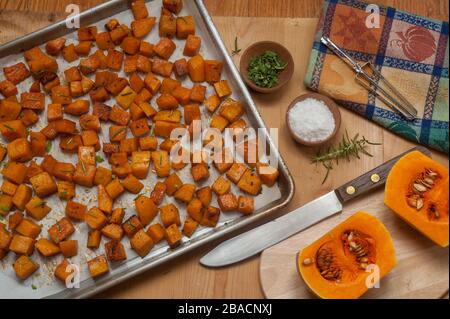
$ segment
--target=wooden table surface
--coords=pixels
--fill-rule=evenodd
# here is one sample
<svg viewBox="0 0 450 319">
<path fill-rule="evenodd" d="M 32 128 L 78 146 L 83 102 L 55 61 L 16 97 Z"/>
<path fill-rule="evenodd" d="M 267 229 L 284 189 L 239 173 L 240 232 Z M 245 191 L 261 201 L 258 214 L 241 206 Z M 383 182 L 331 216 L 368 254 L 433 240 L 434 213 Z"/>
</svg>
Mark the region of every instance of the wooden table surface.
<svg viewBox="0 0 450 319">
<path fill-rule="evenodd" d="M 103 298 L 263 298 L 259 280 L 259 258 L 255 257 L 232 267 L 213 270 L 202 267 L 198 262 L 199 258 L 216 244 L 211 244 L 188 255 L 132 279 L 127 282 L 112 288 L 97 296 Z M 282 132 L 280 139 L 280 150 L 289 167 L 297 185 L 304 185 L 306 181 L 311 186 L 296 193 L 293 200 L 284 211 L 289 211 L 357 176 L 409 148 L 412 144 L 343 109 L 343 117 L 351 126 L 351 134 L 362 131 L 371 134 L 367 137 L 383 142 L 383 147 L 377 149 L 373 158 L 342 165 L 342 169 L 334 171 L 326 184 L 320 185 L 322 170 L 310 166 L 308 160 L 314 151 L 298 146 L 287 138 L 284 125 L 284 113 L 270 106 L 282 100 L 283 104 L 288 97 L 279 97 L 267 98 L 254 94 L 255 101 L 268 126 L 279 127 Z M 0 44 L 52 23 L 64 17 L 66 5 L 72 3 L 80 5 L 81 10 L 100 4 L 103 0 L 0 0 Z M 204 0 L 212 16 L 219 22 L 224 20 L 217 17 L 257 17 L 296 18 L 308 18 L 317 17 L 323 0 Z M 441 0 L 372 0 L 371 3 L 393 6 L 413 13 L 443 20 L 448 20 L 448 1 Z M 443 162 L 448 161 L 448 156 L 434 152 L 434 157 Z M 225 42 L 231 47 L 232 36 L 223 34 Z M 246 47 L 247 43 L 241 43 L 242 47 Z M 21 23 L 28 20 L 33 23 Z"/>
</svg>

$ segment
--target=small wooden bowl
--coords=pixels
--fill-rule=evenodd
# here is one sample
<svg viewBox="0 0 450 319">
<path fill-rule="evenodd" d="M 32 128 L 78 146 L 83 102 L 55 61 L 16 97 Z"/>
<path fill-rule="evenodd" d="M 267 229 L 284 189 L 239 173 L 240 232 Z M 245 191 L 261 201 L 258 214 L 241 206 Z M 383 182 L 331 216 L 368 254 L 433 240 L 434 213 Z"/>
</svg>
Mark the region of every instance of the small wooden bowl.
<svg viewBox="0 0 450 319">
<path fill-rule="evenodd" d="M 331 99 L 326 96 L 316 93 L 308 93 L 294 99 L 289 106 L 286 115 L 286 123 L 289 131 L 294 140 L 301 144 L 308 146 L 319 146 L 324 144 L 330 141 L 336 134 L 339 131 L 341 123 L 341 114 L 339 108 L 335 102 Z M 323 101 L 332 113 L 334 118 L 335 124 L 335 128 L 331 135 L 327 138 L 325 140 L 312 142 L 304 140 L 295 133 L 290 124 L 289 117 L 289 112 L 291 109 L 297 103 L 307 99 L 308 98 L 313 98 L 317 100 Z"/>
<path fill-rule="evenodd" d="M 247 48 L 242 55 L 240 62 L 240 72 L 242 77 L 247 85 L 253 90 L 257 92 L 266 94 L 275 92 L 282 87 L 291 79 L 294 72 L 294 61 L 291 54 L 285 47 L 278 43 L 270 41 L 261 41 L 254 44 Z M 279 76 L 279 80 L 277 85 L 271 88 L 264 88 L 259 86 L 255 84 L 249 79 L 248 74 L 248 67 L 252 58 L 263 54 L 267 51 L 272 51 L 278 54 L 284 62 L 287 62 L 288 64 L 285 69 L 281 72 Z"/>
</svg>

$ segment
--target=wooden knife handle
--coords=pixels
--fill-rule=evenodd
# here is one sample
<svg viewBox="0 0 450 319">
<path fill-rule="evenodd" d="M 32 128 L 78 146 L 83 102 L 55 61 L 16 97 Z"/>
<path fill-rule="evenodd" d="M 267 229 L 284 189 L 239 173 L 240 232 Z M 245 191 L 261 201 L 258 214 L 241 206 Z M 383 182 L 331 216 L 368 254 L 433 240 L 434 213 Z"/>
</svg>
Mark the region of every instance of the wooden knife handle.
<svg viewBox="0 0 450 319">
<path fill-rule="evenodd" d="M 384 185 L 386 182 L 387 177 L 390 171 L 393 166 L 400 158 L 409 153 L 413 151 L 419 151 L 423 153 L 428 156 L 430 156 L 430 151 L 424 147 L 418 146 L 386 162 L 378 167 L 359 177 L 343 185 L 335 190 L 337 195 L 340 199 L 342 203 L 348 202 L 354 198 Z"/>
</svg>

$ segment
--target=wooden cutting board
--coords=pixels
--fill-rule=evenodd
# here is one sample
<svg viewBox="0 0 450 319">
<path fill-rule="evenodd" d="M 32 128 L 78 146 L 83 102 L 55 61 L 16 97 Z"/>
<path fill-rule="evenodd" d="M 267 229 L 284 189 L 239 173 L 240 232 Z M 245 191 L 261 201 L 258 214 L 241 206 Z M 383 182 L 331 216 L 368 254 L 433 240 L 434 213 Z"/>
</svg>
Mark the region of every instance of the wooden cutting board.
<svg viewBox="0 0 450 319">
<path fill-rule="evenodd" d="M 260 264 L 260 276 L 262 288 L 267 298 L 293 298 L 297 299 L 314 298 L 297 272 L 296 261 L 296 255 L 303 248 L 317 239 L 357 211 L 365 211 L 375 216 L 384 223 L 393 238 L 397 259 L 397 265 L 390 274 L 381 280 L 379 289 L 370 289 L 363 298 L 439 298 L 447 294 L 449 283 L 448 271 L 449 267 L 449 249 L 439 247 L 423 236 L 400 219 L 383 204 L 384 190 L 380 190 L 375 193 L 355 200 L 345 207 L 343 213 L 328 219 L 268 249 L 262 253 Z"/>
</svg>

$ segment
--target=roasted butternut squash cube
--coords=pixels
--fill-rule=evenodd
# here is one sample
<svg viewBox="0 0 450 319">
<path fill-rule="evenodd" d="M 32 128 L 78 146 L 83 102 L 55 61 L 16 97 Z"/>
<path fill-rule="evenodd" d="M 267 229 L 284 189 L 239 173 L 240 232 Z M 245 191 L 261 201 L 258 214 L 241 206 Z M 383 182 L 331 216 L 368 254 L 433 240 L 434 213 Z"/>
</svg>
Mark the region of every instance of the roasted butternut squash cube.
<svg viewBox="0 0 450 319">
<path fill-rule="evenodd" d="M 101 232 L 105 237 L 118 241 L 119 241 L 122 239 L 123 235 L 123 228 L 119 225 L 115 224 L 111 223 L 113 224 L 109 224 L 102 228 Z"/>
<path fill-rule="evenodd" d="M 152 225 L 148 228 L 147 233 L 152 239 L 154 243 L 155 244 L 159 243 L 161 240 L 165 238 L 165 230 L 162 226 L 162 225 L 158 223 Z"/>
<path fill-rule="evenodd" d="M 91 26 L 87 27 L 80 27 L 77 32 L 78 34 L 78 40 L 81 41 L 91 41 L 95 40 L 95 36 L 97 33 L 97 27 L 95 26 Z"/>
<path fill-rule="evenodd" d="M 20 223 L 23 219 L 23 213 L 19 212 L 15 212 L 9 216 L 8 225 L 8 226 L 10 230 L 14 230 Z M 7 246 L 6 247 L 7 249 Z"/>
<path fill-rule="evenodd" d="M 33 156 L 31 148 L 31 145 L 26 138 L 18 138 L 8 144 L 7 149 L 8 156 L 12 161 L 21 162 L 26 162 L 30 160 Z"/>
<path fill-rule="evenodd" d="M 135 200 L 135 208 L 138 215 L 140 221 L 143 226 L 147 226 L 154 219 L 158 213 L 158 208 L 154 202 L 148 197 L 144 196 L 138 196 Z"/>
<path fill-rule="evenodd" d="M 26 212 L 28 215 L 39 221 L 46 217 L 47 215 L 51 210 L 51 209 L 44 200 L 43 200 L 38 197 L 34 197 L 30 199 L 30 200 L 25 206 Z"/>
<path fill-rule="evenodd" d="M 66 205 L 65 212 L 66 216 L 67 216 L 73 219 L 81 221 L 85 220 L 85 215 L 87 211 L 87 206 L 83 204 L 73 201 L 68 201 Z"/>
<path fill-rule="evenodd" d="M 173 63 L 163 59 L 155 58 L 152 63 L 152 72 L 158 75 L 165 77 L 170 77 L 173 71 Z"/>
<path fill-rule="evenodd" d="M 75 50 L 75 45 L 73 44 L 69 44 L 69 45 L 64 47 L 62 50 L 64 60 L 65 60 L 70 63 L 78 59 L 79 57 L 76 51 Z"/>
<path fill-rule="evenodd" d="M 92 47 L 93 43 L 92 41 L 80 41 L 75 47 L 74 49 L 77 54 L 83 56 L 88 56 Z"/>
<path fill-rule="evenodd" d="M 175 14 L 179 14 L 181 11 L 183 7 L 183 1 L 181 0 L 163 0 L 163 7 L 171 12 Z"/>
<path fill-rule="evenodd" d="M 9 247 L 12 237 L 12 236 L 5 228 L 2 223 L 2 225 L 0 225 L 0 249 L 5 250 L 7 250 Z"/>
<path fill-rule="evenodd" d="M 221 98 L 229 96 L 233 93 L 232 92 L 231 88 L 230 88 L 227 80 L 224 80 L 214 83 L 214 87 L 217 95 Z"/>
<path fill-rule="evenodd" d="M 174 71 L 176 75 L 176 76 L 181 78 L 185 76 L 189 73 L 188 68 L 188 64 L 186 59 L 184 58 L 177 60 L 174 63 Z"/>
<path fill-rule="evenodd" d="M 191 90 L 190 99 L 192 101 L 199 103 L 203 103 L 205 100 L 206 91 L 206 87 L 198 84 L 195 84 Z"/>
<path fill-rule="evenodd" d="M 170 196 L 174 195 L 178 189 L 179 189 L 182 187 L 183 183 L 179 177 L 177 173 L 172 173 L 165 181 L 165 185 L 166 187 L 165 192 Z"/>
<path fill-rule="evenodd" d="M 73 182 L 79 185 L 81 185 L 87 187 L 91 187 L 94 185 L 94 181 L 96 170 L 96 166 L 94 165 L 85 164 L 84 162 L 78 162 L 77 165 L 73 175 Z"/>
<path fill-rule="evenodd" d="M 181 224 L 179 212 L 177 207 L 173 204 L 169 204 L 162 206 L 160 209 L 160 217 L 163 224 L 166 227 L 171 226 L 169 225 L 175 224 L 179 226 L 181 226 Z"/>
<path fill-rule="evenodd" d="M 69 236 L 75 232 L 75 229 L 72 223 L 68 218 L 64 217 L 48 229 L 48 233 L 50 237 L 55 244 L 59 244 L 59 242 L 63 241 L 69 237 Z"/>
<path fill-rule="evenodd" d="M 7 121 L 0 123 L 0 129 L 1 133 L 5 139 L 9 142 L 16 140 L 14 139 L 22 138 L 26 138 L 26 128 L 21 120 L 13 120 L 11 121 Z"/>
<path fill-rule="evenodd" d="M 69 86 L 65 85 L 59 85 L 61 86 L 56 86 L 51 89 L 51 97 L 52 103 L 56 104 L 67 105 L 71 103 L 72 102 L 72 98 L 70 94 L 70 90 Z"/>
<path fill-rule="evenodd" d="M 37 196 L 43 198 L 51 195 L 57 192 L 58 190 L 57 184 L 55 182 L 48 172 L 42 172 L 30 178 L 30 182 Z"/>
<path fill-rule="evenodd" d="M 253 213 L 254 211 L 254 199 L 251 197 L 239 196 L 238 201 L 238 211 L 245 215 L 249 215 Z"/>
<path fill-rule="evenodd" d="M 139 51 L 140 44 L 140 40 L 136 38 L 131 36 L 128 36 L 124 38 L 120 46 L 124 52 L 130 55 L 134 55 L 138 53 Z"/>
<path fill-rule="evenodd" d="M 125 209 L 121 208 L 117 208 L 115 209 L 114 209 L 111 215 L 109 222 L 112 223 L 121 225 L 123 221 L 123 219 L 125 215 Z"/>
<path fill-rule="evenodd" d="M 19 62 L 19 63 L 9 66 L 3 68 L 3 71 L 6 79 L 15 85 L 18 84 L 30 76 L 30 72 L 27 68 L 25 64 L 23 62 Z"/>
<path fill-rule="evenodd" d="M 184 55 L 192 57 L 198 54 L 199 54 L 200 49 L 202 41 L 200 37 L 193 35 L 189 34 L 187 38 L 183 52 Z"/>
<path fill-rule="evenodd" d="M 173 224 L 167 227 L 165 232 L 166 234 L 166 239 L 170 247 L 174 248 L 180 244 L 181 243 L 182 235 L 177 225 L 175 224 Z"/>
<path fill-rule="evenodd" d="M 176 48 L 175 44 L 172 40 L 168 38 L 162 37 L 158 43 L 154 46 L 154 52 L 160 57 L 165 60 L 167 60 L 171 57 L 174 52 Z"/>
<path fill-rule="evenodd" d="M 228 170 L 226 174 L 229 180 L 230 179 L 233 183 L 237 184 L 243 175 L 248 169 L 246 165 L 242 163 L 233 163 L 229 170 Z"/>
<path fill-rule="evenodd" d="M 132 134 L 136 137 L 141 137 L 149 133 L 150 131 L 149 125 L 148 124 L 147 119 L 143 118 L 141 118 L 131 123 L 130 127 Z"/>
<path fill-rule="evenodd" d="M 99 248 L 101 241 L 102 234 L 101 234 L 100 230 L 92 230 L 88 232 L 87 247 L 88 248 L 94 250 Z"/>
<path fill-rule="evenodd" d="M 109 49 L 108 52 L 107 58 L 107 62 L 106 62 L 109 69 L 116 71 L 120 71 L 122 67 L 123 60 L 124 58 L 124 54 L 114 49 Z M 112 93 L 114 92 L 109 91 Z M 112 32 L 111 35 L 113 34 Z"/>
<path fill-rule="evenodd" d="M 223 103 L 219 112 L 220 115 L 225 118 L 231 123 L 237 121 L 244 113 L 244 109 L 241 103 L 238 101 L 233 100 L 232 98 L 227 98 Z"/>
<path fill-rule="evenodd" d="M 111 125 L 109 129 L 109 135 L 111 143 L 115 142 L 119 142 L 124 139 L 126 138 L 127 130 L 127 126 Z"/>
<path fill-rule="evenodd" d="M 76 240 L 65 240 L 67 241 L 62 241 L 59 243 L 59 247 L 61 251 L 61 252 L 65 258 L 70 258 L 76 256 L 78 253 L 78 241 Z"/>
<path fill-rule="evenodd" d="M 213 191 L 218 195 L 218 196 L 223 195 L 229 192 L 231 188 L 231 184 L 227 179 L 222 176 L 219 176 L 216 180 L 212 186 Z"/>
<path fill-rule="evenodd" d="M 130 242 L 132 249 L 142 258 L 146 256 L 154 246 L 153 240 L 151 238 L 144 230 L 140 230 L 131 238 Z"/>
<path fill-rule="evenodd" d="M 169 154 L 165 151 L 156 151 L 151 153 L 151 158 L 154 165 L 155 170 L 158 177 L 165 177 L 169 176 L 170 172 L 170 167 Z"/>
<path fill-rule="evenodd" d="M 172 38 L 175 36 L 177 27 L 176 23 L 176 19 L 174 16 L 170 15 L 161 15 L 160 19 L 159 28 L 159 36 L 162 37 Z"/>
<path fill-rule="evenodd" d="M 2 193 L 7 195 L 12 196 L 14 195 L 16 191 L 18 186 L 16 184 L 9 182 L 11 181 L 5 180 L 4 180 L 2 185 L 1 187 L 1 191 Z"/>
<path fill-rule="evenodd" d="M 16 120 L 21 112 L 22 108 L 21 104 L 16 101 L 10 100 L 11 99 L 6 99 L 4 100 L 0 100 L 0 122 Z"/>
<path fill-rule="evenodd" d="M 100 210 L 108 214 L 112 213 L 113 203 L 113 199 L 111 198 L 103 185 L 98 185 L 97 188 L 98 206 Z"/>
<path fill-rule="evenodd" d="M 189 75 L 192 81 L 195 82 L 204 82 L 205 80 L 205 65 L 203 57 L 200 55 L 195 55 L 195 56 L 191 58 L 188 62 L 188 69 Z"/>
<path fill-rule="evenodd" d="M 15 231 L 21 235 L 35 239 L 41 233 L 42 227 L 31 220 L 29 219 L 23 219 L 20 223 L 16 228 Z"/>
<path fill-rule="evenodd" d="M 178 189 L 174 195 L 174 197 L 178 200 L 183 202 L 187 204 L 188 203 L 191 201 L 194 195 L 196 189 L 196 185 L 192 184 L 184 184 Z"/>
<path fill-rule="evenodd" d="M 102 211 L 99 208 L 93 207 L 85 214 L 85 219 L 84 219 L 86 223 L 91 229 L 98 230 L 102 229 L 107 223 L 108 221 L 106 217 Z"/>
<path fill-rule="evenodd" d="M 116 98 L 117 103 L 124 109 L 128 109 L 136 97 L 137 95 L 136 93 L 131 87 L 127 86 L 122 90 Z"/>
<path fill-rule="evenodd" d="M 73 175 L 75 171 L 75 167 L 70 163 L 66 163 L 58 162 L 54 165 L 52 175 L 61 180 L 71 182 L 73 178 Z"/>
<path fill-rule="evenodd" d="M 4 177 L 10 181 L 15 183 L 16 184 L 22 184 L 25 179 L 26 175 L 27 168 L 26 167 L 23 163 L 12 162 L 8 162 L 3 168 L 2 172 L 1 173 Z"/>
<path fill-rule="evenodd" d="M 195 121 L 197 120 L 201 120 L 201 113 L 200 108 L 198 104 L 189 104 L 184 106 L 184 114 L 185 122 L 188 126 L 189 125 Z"/>
<path fill-rule="evenodd" d="M 188 217 L 185 221 L 183 227 L 183 234 L 188 237 L 191 237 L 197 228 L 199 224 L 199 223 L 191 218 Z"/>
<path fill-rule="evenodd" d="M 220 217 L 220 209 L 219 209 L 215 207 L 211 206 L 209 207 L 204 209 L 203 212 L 202 219 L 200 223 L 202 225 L 208 227 L 216 227 Z"/>
<path fill-rule="evenodd" d="M 141 41 L 139 50 L 139 54 L 140 54 L 146 57 L 152 57 L 154 54 L 154 45 L 150 43 L 145 41 Z"/>
<path fill-rule="evenodd" d="M 200 200 L 204 208 L 205 207 L 209 207 L 211 203 L 212 197 L 212 190 L 210 186 L 206 186 L 197 190 L 196 193 L 197 198 Z"/>
<path fill-rule="evenodd" d="M 223 62 L 215 60 L 205 60 L 205 81 L 206 81 L 210 83 L 215 83 L 220 81 L 223 68 Z"/>
<path fill-rule="evenodd" d="M 122 261 L 127 259 L 125 248 L 121 242 L 114 240 L 112 240 L 105 244 L 105 252 L 108 260 L 111 261 Z"/>
<path fill-rule="evenodd" d="M 262 187 L 261 179 L 257 176 L 258 175 L 250 170 L 247 170 L 243 175 L 237 184 L 238 187 L 244 192 L 254 196 L 258 195 L 261 191 Z"/>
<path fill-rule="evenodd" d="M 148 11 L 144 0 L 136 0 L 131 3 L 131 7 L 135 20 L 144 19 L 148 17 Z"/>
<path fill-rule="evenodd" d="M 183 17 L 178 17 L 176 22 L 177 24 L 177 38 L 181 39 L 185 39 L 190 35 L 194 35 L 195 33 L 195 24 L 194 20 L 192 16 L 185 16 Z"/>
<path fill-rule="evenodd" d="M 144 186 L 134 175 L 131 174 L 127 176 L 122 182 L 123 187 L 128 191 L 134 194 L 137 194 L 142 190 Z"/>
<path fill-rule="evenodd" d="M 150 165 L 151 153 L 148 151 L 135 151 L 137 152 L 132 152 L 132 161 L 131 166 L 133 175 L 137 178 L 140 179 L 144 179 L 147 177 Z"/>
<path fill-rule="evenodd" d="M 12 237 L 9 247 L 9 250 L 19 255 L 26 255 L 28 256 L 32 254 L 34 250 L 35 239 L 28 237 L 16 234 Z"/>
<path fill-rule="evenodd" d="M 157 182 L 154 187 L 153 191 L 151 192 L 150 197 L 156 205 L 160 205 L 166 193 L 167 188 L 166 184 L 161 182 Z"/>
<path fill-rule="evenodd" d="M 187 212 L 190 217 L 196 221 L 199 222 L 201 221 L 203 214 L 203 205 L 201 201 L 197 198 L 194 198 L 188 203 L 187 208 Z"/>
<path fill-rule="evenodd" d="M 39 265 L 32 260 L 27 256 L 21 256 L 14 262 L 13 267 L 16 275 L 19 279 L 24 280 L 26 279 L 39 269 Z"/>
<path fill-rule="evenodd" d="M 58 194 L 59 198 L 65 200 L 69 200 L 75 197 L 76 193 L 75 188 L 75 184 L 71 182 L 65 181 L 59 181 L 57 182 Z"/>
<path fill-rule="evenodd" d="M 116 178 L 117 179 L 114 179 L 105 187 L 106 191 L 111 199 L 113 199 L 113 200 L 121 195 L 125 190 L 120 180 Z"/>
<path fill-rule="evenodd" d="M 226 212 L 235 211 L 238 209 L 238 200 L 234 194 L 230 192 L 223 195 L 218 196 L 218 203 L 222 211 Z"/>
<path fill-rule="evenodd" d="M 12 196 L 11 196 L 4 194 L 0 194 L 0 216 L 5 216 L 9 213 L 11 209 L 13 204 L 12 201 Z"/>
<path fill-rule="evenodd" d="M 46 153 L 47 145 L 47 141 L 46 137 L 43 133 L 39 132 L 30 132 L 30 140 L 31 144 L 30 144 L 32 155 L 32 157 L 43 157 Z"/>
<path fill-rule="evenodd" d="M 105 255 L 101 255 L 97 257 L 88 261 L 88 266 L 89 272 L 92 278 L 96 278 L 101 276 L 109 272 L 109 266 L 106 258 Z"/>
<path fill-rule="evenodd" d="M 140 220 L 137 216 L 131 216 L 130 218 L 125 221 L 122 225 L 122 229 L 123 228 L 126 235 L 130 238 L 132 238 L 139 230 L 143 229 L 143 226 Z"/>
<path fill-rule="evenodd" d="M 25 209 L 25 205 L 28 203 L 32 196 L 32 189 L 26 185 L 22 184 L 17 187 L 17 189 L 12 198 L 12 202 L 16 208 L 22 211 Z"/>
<path fill-rule="evenodd" d="M 205 163 L 200 163 L 196 164 L 192 164 L 191 171 L 192 176 L 195 182 L 197 182 L 208 179 L 210 175 L 208 165 Z"/>
<path fill-rule="evenodd" d="M 94 179 L 94 184 L 97 185 L 101 185 L 106 186 L 112 179 L 112 174 L 111 170 L 108 169 L 103 167 L 97 167 L 97 168 Z"/>
<path fill-rule="evenodd" d="M 66 82 L 71 82 L 80 81 L 82 80 L 82 76 L 78 68 L 74 66 L 69 68 L 64 71 Z"/>
<path fill-rule="evenodd" d="M 271 187 L 277 182 L 279 175 L 279 170 L 267 164 L 258 162 L 256 166 L 257 168 L 257 172 L 263 183 L 270 187 Z"/>
<path fill-rule="evenodd" d="M 216 115 L 211 119 L 210 126 L 212 128 L 218 129 L 221 132 L 223 132 L 228 125 L 229 123 L 229 121 L 223 117 L 219 115 Z"/>
<path fill-rule="evenodd" d="M 11 82 L 7 80 L 3 80 L 5 81 L 0 81 L 0 93 L 6 98 L 17 95 L 18 93 L 17 87 Z"/>
<path fill-rule="evenodd" d="M 49 240 L 44 238 L 40 238 L 35 244 L 36 249 L 40 252 L 39 253 L 45 257 L 50 257 L 59 254 L 61 251 L 59 247 Z"/>
<path fill-rule="evenodd" d="M 67 279 L 69 278 L 75 270 L 76 269 L 69 266 L 71 265 L 68 259 L 63 259 L 60 264 L 56 267 L 54 272 L 54 276 L 63 283 L 65 284 Z"/>
</svg>

